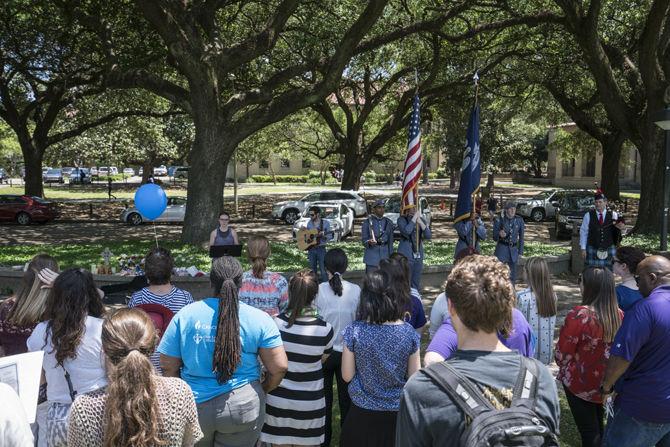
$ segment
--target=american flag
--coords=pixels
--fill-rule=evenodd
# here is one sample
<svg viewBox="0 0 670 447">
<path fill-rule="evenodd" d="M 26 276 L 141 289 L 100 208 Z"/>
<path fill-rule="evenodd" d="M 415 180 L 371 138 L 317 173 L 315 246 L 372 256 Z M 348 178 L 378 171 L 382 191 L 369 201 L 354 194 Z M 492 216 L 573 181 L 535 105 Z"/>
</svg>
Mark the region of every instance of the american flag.
<svg viewBox="0 0 670 447">
<path fill-rule="evenodd" d="M 409 126 L 408 151 L 405 162 L 403 187 L 402 196 L 402 210 L 416 206 L 418 192 L 416 187 L 420 179 L 422 171 L 422 158 L 421 141 L 420 118 L 420 103 L 418 94 L 414 96 L 412 112 Z"/>
</svg>

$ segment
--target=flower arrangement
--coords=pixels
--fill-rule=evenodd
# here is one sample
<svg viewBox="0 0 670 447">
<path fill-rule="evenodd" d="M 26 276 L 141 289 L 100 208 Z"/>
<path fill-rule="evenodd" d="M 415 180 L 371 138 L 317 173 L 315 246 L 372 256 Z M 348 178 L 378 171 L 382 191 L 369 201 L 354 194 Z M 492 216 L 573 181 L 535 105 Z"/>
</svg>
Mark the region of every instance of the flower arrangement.
<svg viewBox="0 0 670 447">
<path fill-rule="evenodd" d="M 144 265 L 145 261 L 144 256 L 140 255 L 128 255 L 124 253 L 118 256 L 117 260 L 119 268 L 119 273 L 122 275 L 134 275 L 136 276 L 144 274 Z"/>
</svg>

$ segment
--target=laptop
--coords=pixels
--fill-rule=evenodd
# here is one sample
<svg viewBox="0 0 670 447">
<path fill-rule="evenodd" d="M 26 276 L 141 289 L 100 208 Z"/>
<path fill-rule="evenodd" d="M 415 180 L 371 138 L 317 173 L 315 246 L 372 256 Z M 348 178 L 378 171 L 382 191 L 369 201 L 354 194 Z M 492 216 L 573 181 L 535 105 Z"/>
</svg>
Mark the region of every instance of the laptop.
<svg viewBox="0 0 670 447">
<path fill-rule="evenodd" d="M 215 258 L 226 256 L 240 257 L 242 253 L 242 244 L 236 245 L 228 245 L 214 246 L 210 246 L 209 253 L 210 257 Z"/>
</svg>

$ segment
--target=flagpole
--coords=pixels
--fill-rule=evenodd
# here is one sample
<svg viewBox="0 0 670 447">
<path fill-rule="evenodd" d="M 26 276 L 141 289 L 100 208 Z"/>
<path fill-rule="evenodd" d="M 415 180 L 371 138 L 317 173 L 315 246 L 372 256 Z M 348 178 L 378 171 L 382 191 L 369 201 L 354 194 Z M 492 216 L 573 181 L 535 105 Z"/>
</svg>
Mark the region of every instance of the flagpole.
<svg viewBox="0 0 670 447">
<path fill-rule="evenodd" d="M 417 180 L 415 187 L 416 207 L 415 211 L 418 215 L 416 226 L 416 252 L 420 254 L 420 235 L 421 227 L 419 223 L 419 219 L 421 219 L 421 214 L 419 198 L 419 181 Z M 418 70 L 415 66 L 415 95 L 418 95 L 419 84 L 418 77 Z M 417 177 L 420 179 L 423 173 L 422 173 Z M 421 163 L 421 167 L 423 168 L 423 163 Z M 420 155 L 422 159 L 422 154 L 420 154 Z"/>
<path fill-rule="evenodd" d="M 474 107 L 477 108 L 478 104 L 479 80 L 478 69 L 473 76 L 473 80 L 475 88 L 475 94 Z M 471 214 L 476 214 L 476 195 L 479 188 L 478 186 L 471 196 L 471 200 L 472 206 Z M 472 249 L 474 250 L 476 247 L 476 215 L 475 218 L 475 222 L 472 223 Z"/>
</svg>

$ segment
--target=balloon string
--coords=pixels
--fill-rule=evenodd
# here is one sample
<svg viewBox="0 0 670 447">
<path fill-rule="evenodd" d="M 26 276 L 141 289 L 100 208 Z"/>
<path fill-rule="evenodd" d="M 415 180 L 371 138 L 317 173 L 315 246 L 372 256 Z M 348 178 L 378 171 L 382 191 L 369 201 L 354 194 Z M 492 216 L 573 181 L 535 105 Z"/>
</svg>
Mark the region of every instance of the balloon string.
<svg viewBox="0 0 670 447">
<path fill-rule="evenodd" d="M 152 221 L 154 233 L 156 245 L 157 248 L 159 248 L 158 240 L 157 235 L 155 223 L 155 221 Z"/>
</svg>

